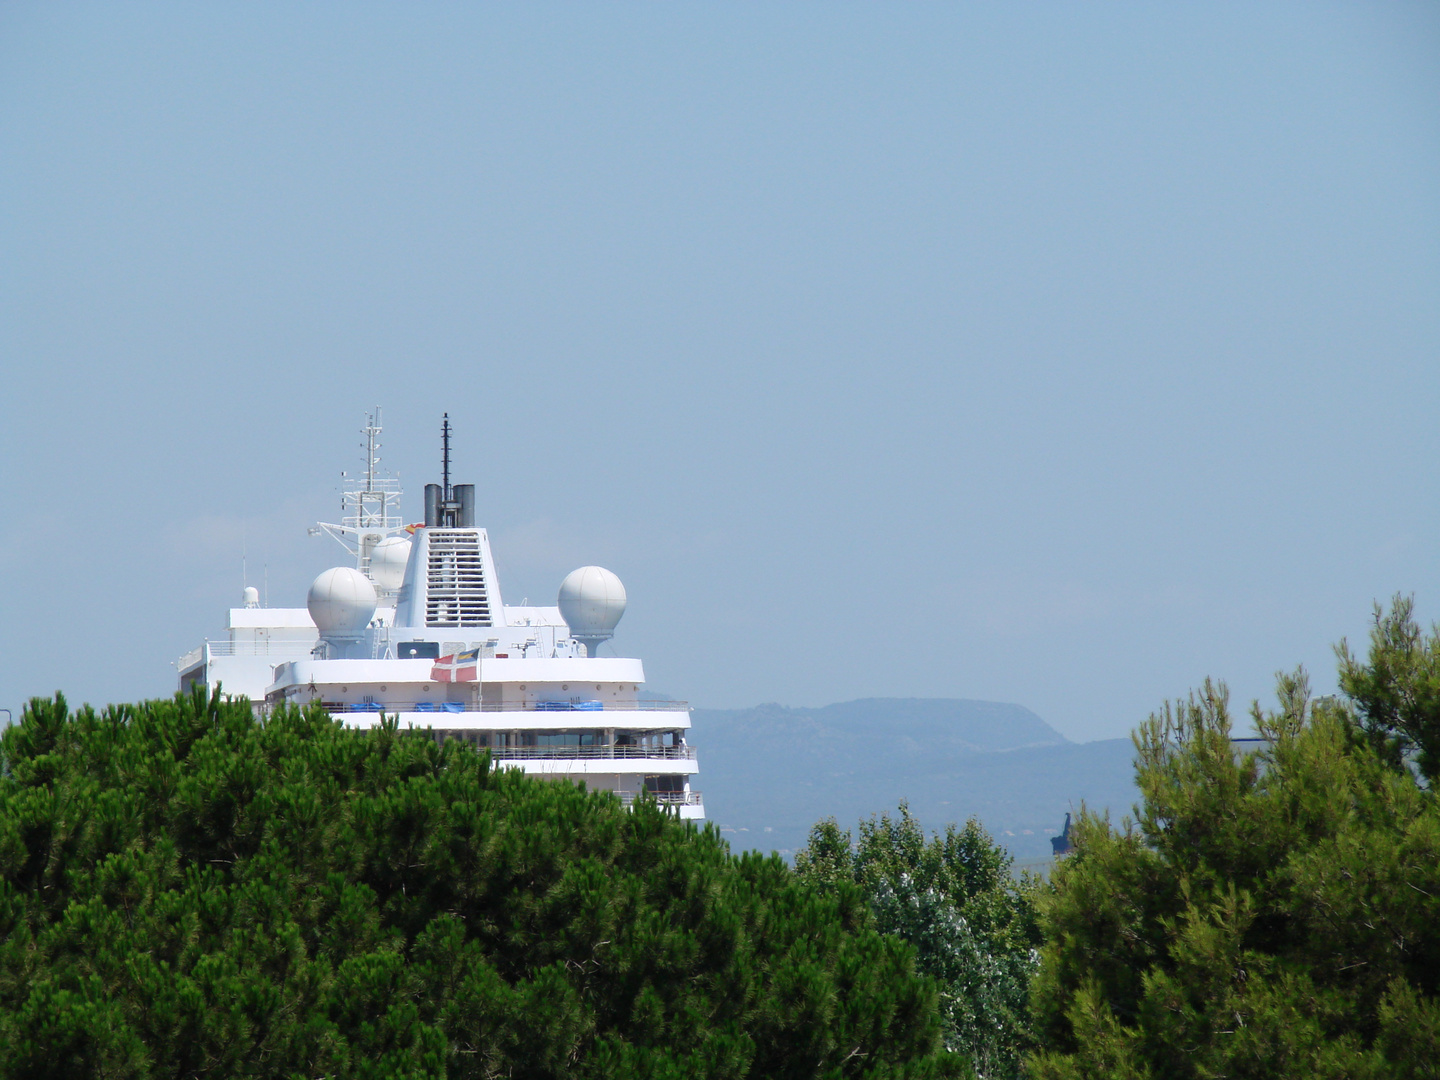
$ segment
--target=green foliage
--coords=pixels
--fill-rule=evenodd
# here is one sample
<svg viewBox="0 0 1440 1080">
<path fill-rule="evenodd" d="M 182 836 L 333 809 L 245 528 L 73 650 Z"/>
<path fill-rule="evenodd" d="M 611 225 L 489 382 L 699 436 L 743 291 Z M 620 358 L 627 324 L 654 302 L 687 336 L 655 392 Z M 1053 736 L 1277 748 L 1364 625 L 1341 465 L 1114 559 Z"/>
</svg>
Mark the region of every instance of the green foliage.
<svg viewBox="0 0 1440 1080">
<path fill-rule="evenodd" d="M 1010 874 L 1011 860 L 972 818 L 960 831 L 953 825 L 930 839 L 902 801 L 899 819 L 885 815 L 860 822 L 858 844 L 830 818 L 815 825 L 808 846 L 796 856 L 796 872 L 803 878 L 837 889 L 852 883 L 860 885 L 870 899 L 877 927 L 916 946 L 918 968 L 939 981 L 947 1047 L 965 1055 L 980 1078 L 1016 1076 L 1028 1038 L 1028 984 L 1037 962 L 1039 935 L 1033 902 L 1034 882 L 1015 883 Z"/>
<path fill-rule="evenodd" d="M 1211 683 L 1152 717 L 1136 734 L 1138 783 L 1144 800 L 1138 821 L 1116 830 L 1089 813 L 1080 816 L 1075 853 L 1058 865 L 1040 908 L 1047 939 L 1033 998 L 1040 1040 L 1047 1049 L 1028 1064 L 1035 1077 L 1432 1077 L 1440 1074 L 1440 816 L 1433 796 L 1393 753 L 1377 753 L 1344 702 L 1312 702 L 1303 670 L 1279 677 L 1279 711 L 1253 714 L 1265 749 L 1240 755 L 1230 740 L 1231 723 L 1225 687 Z M 1364 671 L 1391 687 L 1410 678 L 1386 667 L 1392 627 L 1383 627 L 1369 667 L 1351 666 L 1352 687 Z"/>
<path fill-rule="evenodd" d="M 1371 742 L 1395 764 L 1408 754 L 1416 755 L 1418 768 L 1433 787 L 1440 779 L 1440 628 L 1433 629 L 1427 641 L 1413 617 L 1413 597 L 1395 596 L 1389 615 L 1376 605 L 1367 663 L 1361 664 L 1344 641 L 1336 649 L 1340 662 L 1340 686 L 1353 702 L 1363 732 Z"/>
<path fill-rule="evenodd" d="M 959 1065 L 940 1048 L 934 984 L 914 973 L 911 949 L 872 930 L 866 900 L 855 887 L 818 890 L 797 880 L 778 858 L 733 857 L 713 830 L 696 831 L 647 801 L 626 812 L 612 796 L 490 769 L 486 755 L 387 724 L 370 733 L 346 731 L 318 710 L 281 710 L 260 724 L 247 705 L 198 696 L 71 714 L 62 698 L 34 701 L 0 744 L 0 1073 L 8 1077 L 331 1076 L 368 1077 L 935 1077 L 953 1075 Z"/>
</svg>

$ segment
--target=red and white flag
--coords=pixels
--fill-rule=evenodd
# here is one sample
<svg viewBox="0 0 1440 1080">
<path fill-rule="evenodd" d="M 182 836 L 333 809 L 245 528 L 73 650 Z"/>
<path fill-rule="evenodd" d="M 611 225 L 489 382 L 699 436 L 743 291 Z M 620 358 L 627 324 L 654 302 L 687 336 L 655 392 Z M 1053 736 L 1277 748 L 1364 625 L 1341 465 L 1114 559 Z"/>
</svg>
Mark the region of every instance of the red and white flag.
<svg viewBox="0 0 1440 1080">
<path fill-rule="evenodd" d="M 439 682 L 457 682 L 478 681 L 478 671 L 479 649 L 472 649 L 467 651 L 438 658 L 432 667 L 431 680 Z"/>
</svg>

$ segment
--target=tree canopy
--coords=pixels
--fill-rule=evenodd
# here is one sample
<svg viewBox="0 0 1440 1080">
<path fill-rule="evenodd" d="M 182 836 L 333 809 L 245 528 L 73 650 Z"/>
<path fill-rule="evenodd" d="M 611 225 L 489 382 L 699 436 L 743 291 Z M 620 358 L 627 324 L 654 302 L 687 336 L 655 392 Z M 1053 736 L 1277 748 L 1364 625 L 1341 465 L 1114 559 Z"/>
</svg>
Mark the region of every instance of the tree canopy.
<svg viewBox="0 0 1440 1080">
<path fill-rule="evenodd" d="M 1432 1077 L 1440 1075 L 1440 822 L 1434 790 L 1437 640 L 1414 627 L 1408 601 L 1377 617 L 1368 658 L 1362 662 L 1341 646 L 1341 684 L 1348 698 L 1312 700 L 1304 670 L 1279 677 L 1277 710 L 1252 712 L 1261 748 L 1242 753 L 1231 740 L 1231 715 L 1224 685 L 1210 684 L 1152 716 L 1136 736 L 1139 819 L 1117 828 L 1089 813 L 1080 815 L 1074 854 L 1062 860 L 1040 905 L 1046 942 L 1033 999 L 1042 1051 L 1029 1064 L 1034 1077 Z"/>
<path fill-rule="evenodd" d="M 942 1077 L 964 1070 L 941 1046 L 935 984 L 916 972 L 911 948 L 874 930 L 865 894 L 853 885 L 819 889 L 795 877 L 778 857 L 732 856 L 715 831 L 684 824 L 647 801 L 627 811 L 610 795 L 491 769 L 484 753 L 387 724 L 370 733 L 345 730 L 318 710 L 282 709 L 257 722 L 248 704 L 201 695 L 73 713 L 62 698 L 34 700 L 0 742 L 0 1073 L 12 1077 L 348 1076 L 363 1077 Z"/>
<path fill-rule="evenodd" d="M 370 732 L 347 730 L 317 709 L 284 708 L 258 721 L 248 703 L 195 694 L 100 711 L 37 698 L 0 738 L 0 1075 L 125 1077 L 842 1078 L 991 1078 L 1440 1077 L 1440 630 L 1421 631 L 1405 598 L 1377 612 L 1366 657 L 1339 646 L 1341 697 L 1312 699 L 1304 670 L 1279 676 L 1277 708 L 1252 712 L 1260 743 L 1236 745 L 1226 688 L 1214 682 L 1156 712 L 1135 734 L 1140 807 L 1117 827 L 1083 809 L 1049 885 L 1012 879 L 1008 855 L 973 821 L 929 838 L 907 809 L 861 821 L 857 840 L 831 820 L 816 825 L 792 872 L 777 856 L 733 855 L 715 830 L 683 823 L 649 800 L 626 811 L 612 795 L 492 769 L 486 753 L 387 723 Z"/>
<path fill-rule="evenodd" d="M 1440 633 L 1433 632 L 1427 637 L 1413 618 L 1413 597 L 1396 596 L 1388 614 L 1376 606 L 1368 656 L 1364 662 L 1352 654 L 1346 641 L 1337 646 L 1341 688 L 1352 702 L 1359 728 L 1394 767 L 1406 756 L 1414 755 L 1418 769 L 1432 787 L 1440 780 Z"/>
<path fill-rule="evenodd" d="M 961 830 L 952 825 L 929 838 L 903 802 L 895 819 L 886 814 L 860 821 L 858 842 L 829 818 L 813 827 L 807 848 L 796 856 L 796 870 L 801 878 L 829 887 L 859 885 L 870 899 L 877 928 L 915 945 L 919 969 L 939 981 L 947 1048 L 965 1055 L 980 1079 L 1017 1076 L 1028 1041 L 1028 988 L 1038 957 L 1039 934 L 1034 907 L 1035 882 L 1013 880 L 1010 858 L 973 818 Z"/>
</svg>

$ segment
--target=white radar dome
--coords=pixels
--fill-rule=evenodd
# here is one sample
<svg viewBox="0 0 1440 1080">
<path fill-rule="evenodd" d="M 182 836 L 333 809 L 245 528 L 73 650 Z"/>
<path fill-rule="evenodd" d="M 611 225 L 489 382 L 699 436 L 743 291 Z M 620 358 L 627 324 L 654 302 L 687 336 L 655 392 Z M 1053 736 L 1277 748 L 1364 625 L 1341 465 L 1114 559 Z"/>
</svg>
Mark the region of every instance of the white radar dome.
<svg viewBox="0 0 1440 1080">
<path fill-rule="evenodd" d="M 259 592 L 257 588 L 252 586 L 246 586 L 243 590 L 243 599 L 244 605 L 248 608 L 254 608 L 259 606 Z"/>
<path fill-rule="evenodd" d="M 613 572 L 599 566 L 586 566 L 571 572 L 561 584 L 558 597 L 560 611 L 573 637 L 585 643 L 591 657 L 600 642 L 610 638 L 625 610 L 627 599 L 623 584 Z"/>
<path fill-rule="evenodd" d="M 372 549 L 370 559 L 370 575 L 379 588 L 389 591 L 399 590 L 403 582 L 405 572 L 413 542 L 402 536 L 391 536 L 382 540 Z"/>
<path fill-rule="evenodd" d="M 307 597 L 307 608 L 322 637 L 354 637 L 359 635 L 373 618 L 377 605 L 377 593 L 371 581 L 358 570 L 350 567 L 335 567 L 322 572 L 311 585 Z"/>
</svg>

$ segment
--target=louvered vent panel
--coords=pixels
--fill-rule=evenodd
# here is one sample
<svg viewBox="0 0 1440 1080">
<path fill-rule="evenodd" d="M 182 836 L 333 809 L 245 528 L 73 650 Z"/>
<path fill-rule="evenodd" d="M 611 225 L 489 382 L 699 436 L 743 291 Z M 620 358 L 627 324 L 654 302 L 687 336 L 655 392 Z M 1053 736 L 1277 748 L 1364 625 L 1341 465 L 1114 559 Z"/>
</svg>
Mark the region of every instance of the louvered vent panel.
<svg viewBox="0 0 1440 1080">
<path fill-rule="evenodd" d="M 487 627 L 491 625 L 488 595 L 480 552 L 478 532 L 432 530 L 429 539 L 427 576 L 426 625 L 430 627 Z"/>
</svg>

